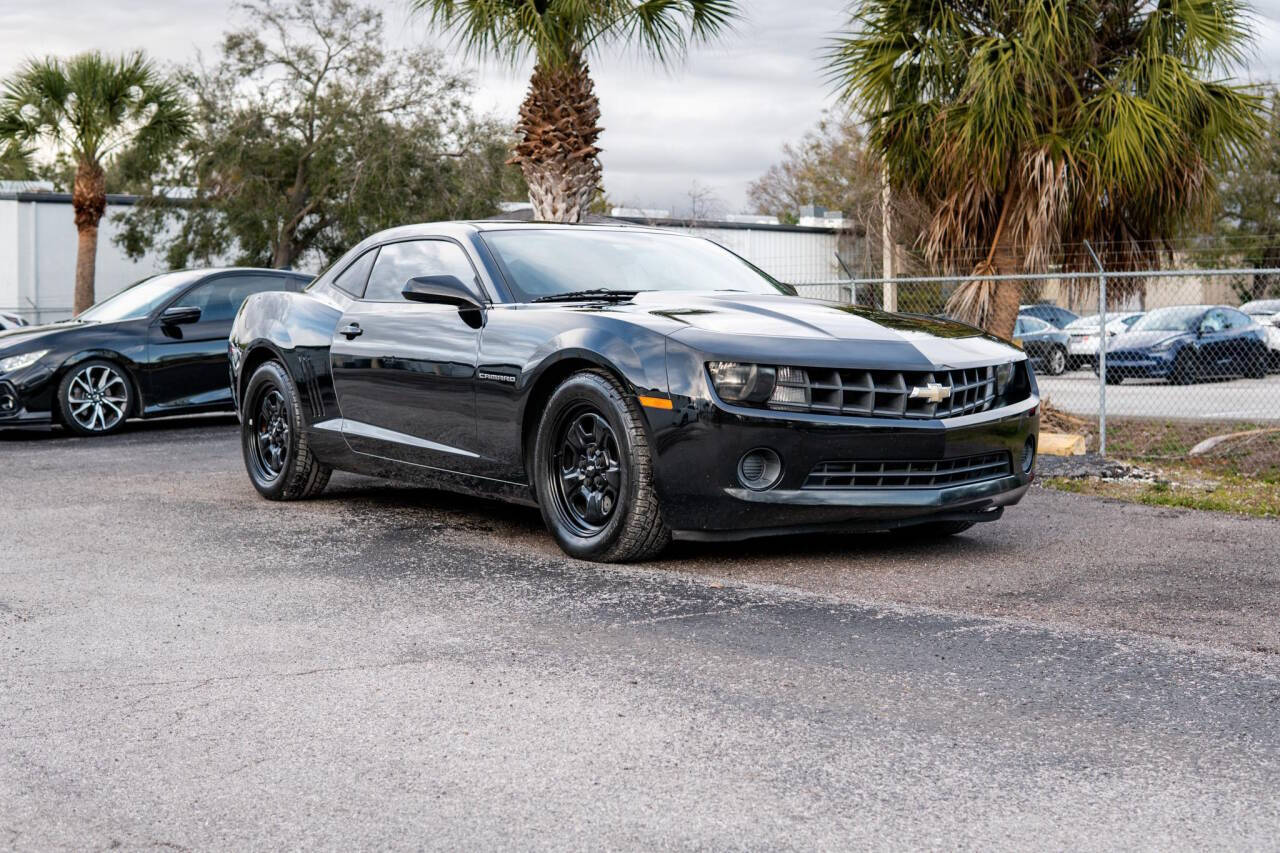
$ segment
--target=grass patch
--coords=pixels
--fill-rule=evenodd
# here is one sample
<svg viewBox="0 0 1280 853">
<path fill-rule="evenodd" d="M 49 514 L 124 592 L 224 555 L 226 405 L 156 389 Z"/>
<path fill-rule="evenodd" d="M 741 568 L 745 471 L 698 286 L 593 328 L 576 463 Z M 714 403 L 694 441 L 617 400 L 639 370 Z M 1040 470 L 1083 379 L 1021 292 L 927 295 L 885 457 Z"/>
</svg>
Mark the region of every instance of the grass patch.
<svg viewBox="0 0 1280 853">
<path fill-rule="evenodd" d="M 1151 483 L 1131 480 L 1108 481 L 1097 478 L 1046 478 L 1042 482 L 1045 486 L 1074 493 L 1125 500 L 1148 505 L 1228 512 L 1261 517 L 1280 517 L 1280 489 L 1275 484 L 1257 478 L 1226 474 L 1206 478 L 1200 470 L 1185 466 L 1161 467 L 1160 474 L 1168 480 Z"/>
</svg>

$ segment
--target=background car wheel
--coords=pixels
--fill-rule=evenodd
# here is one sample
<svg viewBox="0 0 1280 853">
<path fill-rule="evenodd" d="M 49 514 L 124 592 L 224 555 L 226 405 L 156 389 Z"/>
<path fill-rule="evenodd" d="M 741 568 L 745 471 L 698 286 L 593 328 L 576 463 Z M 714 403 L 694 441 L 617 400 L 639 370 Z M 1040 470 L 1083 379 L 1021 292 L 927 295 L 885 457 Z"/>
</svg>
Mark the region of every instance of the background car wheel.
<svg viewBox="0 0 1280 853">
<path fill-rule="evenodd" d="M 572 557 L 607 562 L 639 561 L 657 554 L 670 543 L 670 533 L 660 516 L 658 499 L 653 484 L 650 450 L 639 405 L 610 374 L 589 370 L 569 377 L 554 391 L 543 412 L 534 443 L 532 477 L 544 521 L 561 548 Z"/>
<path fill-rule="evenodd" d="M 62 378 L 58 391 L 58 401 L 63 423 L 70 432 L 82 436 L 101 436 L 111 434 L 122 428 L 134 405 L 133 386 L 124 368 L 114 362 L 94 359 L 75 366 Z"/>
<path fill-rule="evenodd" d="M 1250 352 L 1246 357 L 1243 373 L 1247 378 L 1258 379 L 1266 378 L 1268 371 L 1268 364 L 1269 352 L 1264 348 L 1259 348 Z"/>
<path fill-rule="evenodd" d="M 1058 376 L 1062 374 L 1066 371 L 1067 363 L 1067 356 L 1066 352 L 1063 348 L 1055 346 L 1050 351 L 1046 359 L 1046 372 L 1050 375 Z"/>
<path fill-rule="evenodd" d="M 1197 381 L 1199 370 L 1196 360 L 1191 353 L 1184 351 L 1177 356 L 1169 377 L 1173 384 L 1182 385 L 1191 384 Z"/>
<path fill-rule="evenodd" d="M 280 363 L 269 361 L 260 366 L 251 377 L 245 392 L 242 414 L 242 448 L 247 471 L 254 486 L 261 495 L 272 500 L 294 500 L 312 497 L 323 491 L 333 470 L 316 460 L 309 449 L 305 432 L 300 399 L 292 381 Z"/>
</svg>

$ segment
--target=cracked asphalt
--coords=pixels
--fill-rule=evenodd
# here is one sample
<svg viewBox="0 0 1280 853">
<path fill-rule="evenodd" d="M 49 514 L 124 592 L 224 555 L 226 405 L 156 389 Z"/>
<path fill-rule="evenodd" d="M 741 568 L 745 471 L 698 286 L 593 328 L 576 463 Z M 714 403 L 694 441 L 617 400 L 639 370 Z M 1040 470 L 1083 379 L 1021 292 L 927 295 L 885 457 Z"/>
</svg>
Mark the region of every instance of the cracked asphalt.
<svg viewBox="0 0 1280 853">
<path fill-rule="evenodd" d="M 1280 848 L 1280 523 L 1142 507 L 1035 489 L 1001 521 L 942 544 L 879 536 L 782 539 L 728 546 L 684 545 L 649 566 L 597 566 L 564 559 L 528 510 L 340 475 L 321 500 L 284 506 L 259 500 L 242 473 L 234 424 L 222 418 L 138 424 L 108 440 L 0 434 L 0 846 L 8 848 L 351 849 L 847 848 L 1060 849 Z"/>
</svg>

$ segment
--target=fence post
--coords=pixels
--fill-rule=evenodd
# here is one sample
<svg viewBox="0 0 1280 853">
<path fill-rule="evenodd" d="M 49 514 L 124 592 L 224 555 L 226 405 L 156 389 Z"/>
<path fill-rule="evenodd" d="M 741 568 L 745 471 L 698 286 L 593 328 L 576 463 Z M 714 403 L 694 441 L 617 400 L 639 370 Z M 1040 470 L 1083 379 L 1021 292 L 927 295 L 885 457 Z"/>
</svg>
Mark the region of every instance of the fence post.
<svg viewBox="0 0 1280 853">
<path fill-rule="evenodd" d="M 1098 268 L 1099 294 L 1099 334 L 1098 357 L 1099 395 L 1099 456 L 1106 456 L 1106 390 L 1107 384 L 1106 351 L 1107 346 L 1106 289 L 1106 276 L 1104 267 L 1087 239 L 1084 245 Z"/>
</svg>

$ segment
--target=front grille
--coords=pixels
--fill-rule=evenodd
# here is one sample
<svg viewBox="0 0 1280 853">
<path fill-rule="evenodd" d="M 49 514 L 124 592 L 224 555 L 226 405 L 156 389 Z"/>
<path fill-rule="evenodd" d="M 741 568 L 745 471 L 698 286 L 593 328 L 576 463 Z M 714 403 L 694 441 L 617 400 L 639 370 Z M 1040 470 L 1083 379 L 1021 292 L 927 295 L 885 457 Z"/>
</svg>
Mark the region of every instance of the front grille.
<svg viewBox="0 0 1280 853">
<path fill-rule="evenodd" d="M 991 408 L 996 396 L 995 365 L 972 368 L 931 371 L 909 371 L 782 367 L 777 370 L 777 389 L 768 407 L 779 410 L 872 417 L 941 418 L 981 412 Z M 927 389 L 931 384 L 950 388 L 950 396 L 936 403 L 922 396 L 911 397 L 913 389 Z"/>
<path fill-rule="evenodd" d="M 826 461 L 815 466 L 803 485 L 803 489 L 910 489 L 933 488 L 986 481 L 1012 475 L 1010 455 L 1006 452 L 938 460 L 908 460 Z"/>
</svg>

